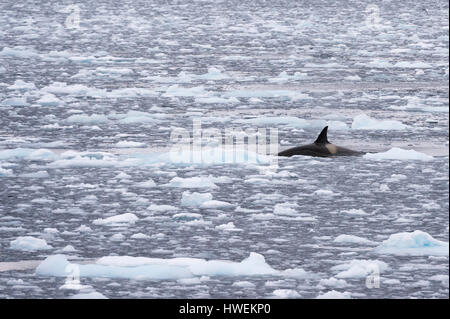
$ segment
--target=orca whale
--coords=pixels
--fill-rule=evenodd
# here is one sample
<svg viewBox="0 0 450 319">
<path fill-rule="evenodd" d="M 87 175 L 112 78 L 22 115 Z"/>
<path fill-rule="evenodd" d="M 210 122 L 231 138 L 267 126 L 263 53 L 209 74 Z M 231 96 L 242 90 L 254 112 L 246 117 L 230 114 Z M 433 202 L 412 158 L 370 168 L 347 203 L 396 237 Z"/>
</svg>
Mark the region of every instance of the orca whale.
<svg viewBox="0 0 450 319">
<path fill-rule="evenodd" d="M 315 142 L 311 144 L 295 147 L 288 149 L 278 153 L 278 156 L 290 157 L 296 155 L 301 155 L 319 157 L 344 156 L 353 156 L 362 155 L 366 152 L 355 151 L 343 147 L 337 146 L 329 142 L 327 138 L 327 134 L 328 126 L 326 126 L 321 132 Z"/>
</svg>

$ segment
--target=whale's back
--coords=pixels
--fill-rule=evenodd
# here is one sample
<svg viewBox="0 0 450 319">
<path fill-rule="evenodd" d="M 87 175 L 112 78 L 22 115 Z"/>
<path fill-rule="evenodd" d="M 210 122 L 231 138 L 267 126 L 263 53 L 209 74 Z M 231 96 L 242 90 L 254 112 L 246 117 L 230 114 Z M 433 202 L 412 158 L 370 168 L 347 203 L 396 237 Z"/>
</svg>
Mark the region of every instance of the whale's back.
<svg viewBox="0 0 450 319">
<path fill-rule="evenodd" d="M 326 126 L 321 132 L 315 142 L 311 144 L 295 147 L 288 149 L 278 153 L 278 156 L 283 156 L 288 157 L 296 155 L 313 156 L 318 157 L 341 156 L 352 156 L 365 154 L 364 152 L 354 151 L 344 147 L 340 147 L 333 144 L 328 141 L 327 136 L 327 132 L 328 126 Z"/>
</svg>

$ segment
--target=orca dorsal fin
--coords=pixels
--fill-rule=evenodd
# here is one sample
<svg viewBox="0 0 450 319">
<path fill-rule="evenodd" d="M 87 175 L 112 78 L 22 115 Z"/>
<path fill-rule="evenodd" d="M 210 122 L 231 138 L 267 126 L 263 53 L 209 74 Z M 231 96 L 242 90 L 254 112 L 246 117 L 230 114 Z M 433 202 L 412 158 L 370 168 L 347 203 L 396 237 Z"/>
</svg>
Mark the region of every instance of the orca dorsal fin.
<svg viewBox="0 0 450 319">
<path fill-rule="evenodd" d="M 327 126 L 323 128 L 323 129 L 314 143 L 317 144 L 329 144 L 329 142 L 327 138 L 327 132 L 328 126 Z"/>
</svg>

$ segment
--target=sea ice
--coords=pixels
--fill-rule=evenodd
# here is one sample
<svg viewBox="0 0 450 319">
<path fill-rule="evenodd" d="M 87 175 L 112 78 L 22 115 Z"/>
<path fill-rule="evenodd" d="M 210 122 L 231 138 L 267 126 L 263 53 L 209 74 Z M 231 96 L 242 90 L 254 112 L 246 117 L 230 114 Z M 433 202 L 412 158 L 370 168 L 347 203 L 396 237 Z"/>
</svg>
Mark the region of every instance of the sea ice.
<svg viewBox="0 0 450 319">
<path fill-rule="evenodd" d="M 80 277 L 99 277 L 118 278 L 141 279 L 168 279 L 175 280 L 185 278 L 191 278 L 197 276 L 261 276 L 268 275 L 295 278 L 298 269 L 291 269 L 283 271 L 276 270 L 267 264 L 263 256 L 252 252 L 249 256 L 240 262 L 235 262 L 224 260 L 207 260 L 195 258 L 182 257 L 170 259 L 122 256 L 109 256 L 98 259 L 95 264 L 71 264 L 64 255 L 52 255 L 43 260 L 36 269 L 36 274 L 48 276 L 67 276 L 66 267 L 72 265 L 79 270 Z"/>
<path fill-rule="evenodd" d="M 363 278 L 374 272 L 381 273 L 390 268 L 385 262 L 377 260 L 359 260 L 355 259 L 348 262 L 334 266 L 331 269 L 334 271 L 339 271 L 335 277 L 340 279 L 351 278 Z"/>
<path fill-rule="evenodd" d="M 352 124 L 352 129 L 373 130 L 403 130 L 408 128 L 409 126 L 404 124 L 399 121 L 395 120 L 380 120 L 374 119 L 364 114 L 361 114 L 354 117 Z"/>
<path fill-rule="evenodd" d="M 427 233 L 419 230 L 412 232 L 404 232 L 393 234 L 374 249 L 376 252 L 382 254 L 391 254 L 404 256 L 411 255 L 417 255 L 419 256 L 424 255 L 449 256 L 449 244 L 445 242 L 437 240 Z"/>
<path fill-rule="evenodd" d="M 199 207 L 204 203 L 209 201 L 213 199 L 213 198 L 212 194 L 208 193 L 202 193 L 194 192 L 192 193 L 188 191 L 184 191 L 182 194 L 181 204 L 182 206 Z"/>
<path fill-rule="evenodd" d="M 377 243 L 375 242 L 359 236 L 342 234 L 342 235 L 337 236 L 334 240 L 334 242 L 348 244 L 348 243 L 353 244 L 372 245 L 376 245 Z"/>
<path fill-rule="evenodd" d="M 341 292 L 333 290 L 331 291 L 329 291 L 316 297 L 318 299 L 351 299 L 351 293 L 349 292 Z"/>
<path fill-rule="evenodd" d="M 10 242 L 10 248 L 15 250 L 28 251 L 47 250 L 53 248 L 43 239 L 41 239 L 30 236 L 21 236 Z"/>
<path fill-rule="evenodd" d="M 174 177 L 174 178 L 170 180 L 168 184 L 164 184 L 163 186 L 173 187 L 184 188 L 204 188 L 215 189 L 219 187 L 215 184 L 215 183 L 211 181 L 213 179 L 209 177 L 192 177 L 186 178 Z"/>
<path fill-rule="evenodd" d="M 385 152 L 375 153 L 368 153 L 362 156 L 365 157 L 363 158 L 378 160 L 390 159 L 399 160 L 414 160 L 429 161 L 434 159 L 434 157 L 423 153 L 418 152 L 414 150 L 407 150 L 395 147 Z"/>
<path fill-rule="evenodd" d="M 138 218 L 135 214 L 131 213 L 126 213 L 122 214 L 109 217 L 102 219 L 95 219 L 92 224 L 99 225 L 105 225 L 126 224 L 134 224 L 138 219 Z"/>
</svg>

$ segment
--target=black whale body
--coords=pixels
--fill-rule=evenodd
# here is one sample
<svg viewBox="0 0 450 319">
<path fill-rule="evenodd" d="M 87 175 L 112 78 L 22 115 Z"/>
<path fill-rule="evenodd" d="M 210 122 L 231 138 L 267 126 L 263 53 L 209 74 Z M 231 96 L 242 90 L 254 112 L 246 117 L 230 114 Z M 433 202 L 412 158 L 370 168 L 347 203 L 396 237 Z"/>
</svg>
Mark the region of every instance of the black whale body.
<svg viewBox="0 0 450 319">
<path fill-rule="evenodd" d="M 337 146 L 329 142 L 327 138 L 328 125 L 322 131 L 314 143 L 306 145 L 296 147 L 288 149 L 278 153 L 278 156 L 290 157 L 295 155 L 299 155 L 320 157 L 343 156 L 353 156 L 362 155 L 366 152 L 355 151 L 343 147 Z"/>
</svg>

